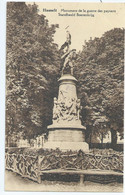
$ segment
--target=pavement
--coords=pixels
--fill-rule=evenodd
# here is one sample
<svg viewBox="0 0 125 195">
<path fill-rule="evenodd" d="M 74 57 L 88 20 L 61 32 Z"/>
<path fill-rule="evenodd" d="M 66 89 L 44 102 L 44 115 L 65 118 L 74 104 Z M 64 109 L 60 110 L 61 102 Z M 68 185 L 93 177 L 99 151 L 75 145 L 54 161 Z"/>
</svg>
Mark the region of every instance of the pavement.
<svg viewBox="0 0 125 195">
<path fill-rule="evenodd" d="M 5 173 L 5 191 L 37 191 L 55 192 L 53 191 L 60 192 L 123 192 L 123 184 L 121 183 L 113 182 L 115 183 L 106 184 L 102 184 L 86 181 L 82 184 L 81 184 L 77 182 L 70 182 L 52 181 L 42 181 L 42 183 L 40 184 L 29 179 L 21 177 L 21 176 L 11 171 L 6 170 Z"/>
</svg>

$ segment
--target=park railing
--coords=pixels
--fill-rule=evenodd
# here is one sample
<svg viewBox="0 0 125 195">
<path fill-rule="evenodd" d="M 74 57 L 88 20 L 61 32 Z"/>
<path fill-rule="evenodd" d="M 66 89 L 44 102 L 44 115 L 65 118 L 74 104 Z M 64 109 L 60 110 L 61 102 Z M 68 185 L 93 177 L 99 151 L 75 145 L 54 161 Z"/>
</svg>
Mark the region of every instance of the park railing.
<svg viewBox="0 0 125 195">
<path fill-rule="evenodd" d="M 101 154 L 83 153 L 82 151 L 76 152 L 71 151 L 67 152 L 63 152 L 58 150 L 53 150 L 49 151 L 44 151 L 43 154 L 37 155 L 30 155 L 14 153 L 10 153 L 7 151 L 5 155 L 6 167 L 6 169 L 11 170 L 19 174 L 23 177 L 26 177 L 39 182 L 40 176 L 43 172 L 47 171 L 48 172 L 53 170 L 57 170 L 74 171 L 78 172 L 85 170 L 94 170 L 98 171 L 99 170 L 104 171 L 109 171 L 110 174 L 112 172 L 111 171 L 122 173 L 123 171 L 123 154 L 119 153 L 109 154 Z"/>
<path fill-rule="evenodd" d="M 15 153 L 11 154 L 7 153 L 5 154 L 6 168 L 8 170 L 12 170 L 12 171 L 17 173 L 21 175 L 22 177 L 26 177 L 31 179 L 35 181 L 37 181 L 38 175 L 39 170 L 38 172 L 39 165 L 38 162 L 38 157 L 26 155 L 20 154 L 13 154 Z"/>
</svg>

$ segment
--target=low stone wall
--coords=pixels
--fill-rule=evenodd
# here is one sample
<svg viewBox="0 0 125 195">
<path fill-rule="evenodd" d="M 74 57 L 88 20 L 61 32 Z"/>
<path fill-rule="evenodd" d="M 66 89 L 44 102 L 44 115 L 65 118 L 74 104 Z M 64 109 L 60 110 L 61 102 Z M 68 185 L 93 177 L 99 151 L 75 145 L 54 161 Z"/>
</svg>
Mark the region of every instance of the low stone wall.
<svg viewBox="0 0 125 195">
<path fill-rule="evenodd" d="M 113 170 L 119 172 L 123 172 L 123 154 L 121 153 L 116 152 L 108 153 L 105 152 L 103 155 L 98 152 L 97 154 L 91 153 L 83 153 L 82 151 L 76 152 L 71 151 L 65 152 L 63 152 L 59 150 L 38 150 L 34 152 L 34 150 L 25 149 L 20 149 L 16 148 L 18 149 L 14 149 L 14 151 L 11 149 L 6 150 L 5 157 L 6 165 L 6 169 L 11 170 L 23 176 L 23 177 L 27 177 L 36 181 L 38 180 L 40 172 L 44 170 L 60 169 L 67 170 L 85 170 L 89 169 L 104 170 Z M 29 150 L 29 154 L 27 154 L 28 152 Z"/>
</svg>

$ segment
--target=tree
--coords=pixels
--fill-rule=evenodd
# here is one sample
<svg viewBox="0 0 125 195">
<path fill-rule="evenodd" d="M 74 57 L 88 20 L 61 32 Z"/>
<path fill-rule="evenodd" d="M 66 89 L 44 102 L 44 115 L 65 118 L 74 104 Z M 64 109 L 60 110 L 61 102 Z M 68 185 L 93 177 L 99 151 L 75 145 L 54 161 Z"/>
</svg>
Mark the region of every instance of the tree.
<svg viewBox="0 0 125 195">
<path fill-rule="evenodd" d="M 54 43 L 53 38 L 55 32 L 58 25 L 53 25 L 49 26 L 48 20 L 46 19 L 44 15 L 39 15 L 37 9 L 37 5 L 27 5 L 23 2 L 8 2 L 7 5 L 7 47 L 6 80 L 6 134 L 9 136 L 22 132 L 24 138 L 31 138 L 35 135 L 41 134 L 41 133 L 46 131 L 46 126 L 51 123 L 52 109 L 52 99 L 55 94 L 56 86 L 56 80 L 58 76 L 58 71 L 60 62 L 58 48 L 57 44 Z"/>
<path fill-rule="evenodd" d="M 116 28 L 106 32 L 101 38 L 96 38 L 85 43 L 82 51 L 78 53 L 78 56 L 76 64 L 75 72 L 77 77 L 79 81 L 79 93 L 82 97 L 86 96 L 88 100 L 89 104 L 87 105 L 82 104 L 84 108 L 83 113 L 87 114 L 82 114 L 83 118 L 83 123 L 86 124 L 88 129 L 89 129 L 90 135 L 86 135 L 91 137 L 92 134 L 97 134 L 98 135 L 103 133 L 103 138 L 110 129 L 112 134 L 112 142 L 116 141 L 117 139 L 115 135 L 113 136 L 118 130 L 123 137 L 123 85 L 124 75 L 123 77 L 124 69 L 123 61 L 124 57 L 124 29 Z"/>
</svg>

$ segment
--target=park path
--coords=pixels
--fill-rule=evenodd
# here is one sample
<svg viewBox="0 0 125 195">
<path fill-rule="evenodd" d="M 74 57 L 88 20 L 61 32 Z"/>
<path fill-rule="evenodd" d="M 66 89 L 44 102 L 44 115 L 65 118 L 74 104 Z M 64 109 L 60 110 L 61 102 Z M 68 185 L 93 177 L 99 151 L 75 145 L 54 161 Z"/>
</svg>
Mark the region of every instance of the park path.
<svg viewBox="0 0 125 195">
<path fill-rule="evenodd" d="M 123 185 L 120 183 L 101 184 L 85 181 L 84 184 L 80 184 L 75 182 L 69 182 L 71 183 L 66 182 L 44 181 L 40 184 L 37 183 L 25 178 L 23 178 L 19 175 L 13 172 L 5 170 L 5 190 L 10 191 L 48 191 L 66 191 L 64 192 L 72 191 L 79 192 L 77 191 L 88 192 L 123 192 Z"/>
</svg>

